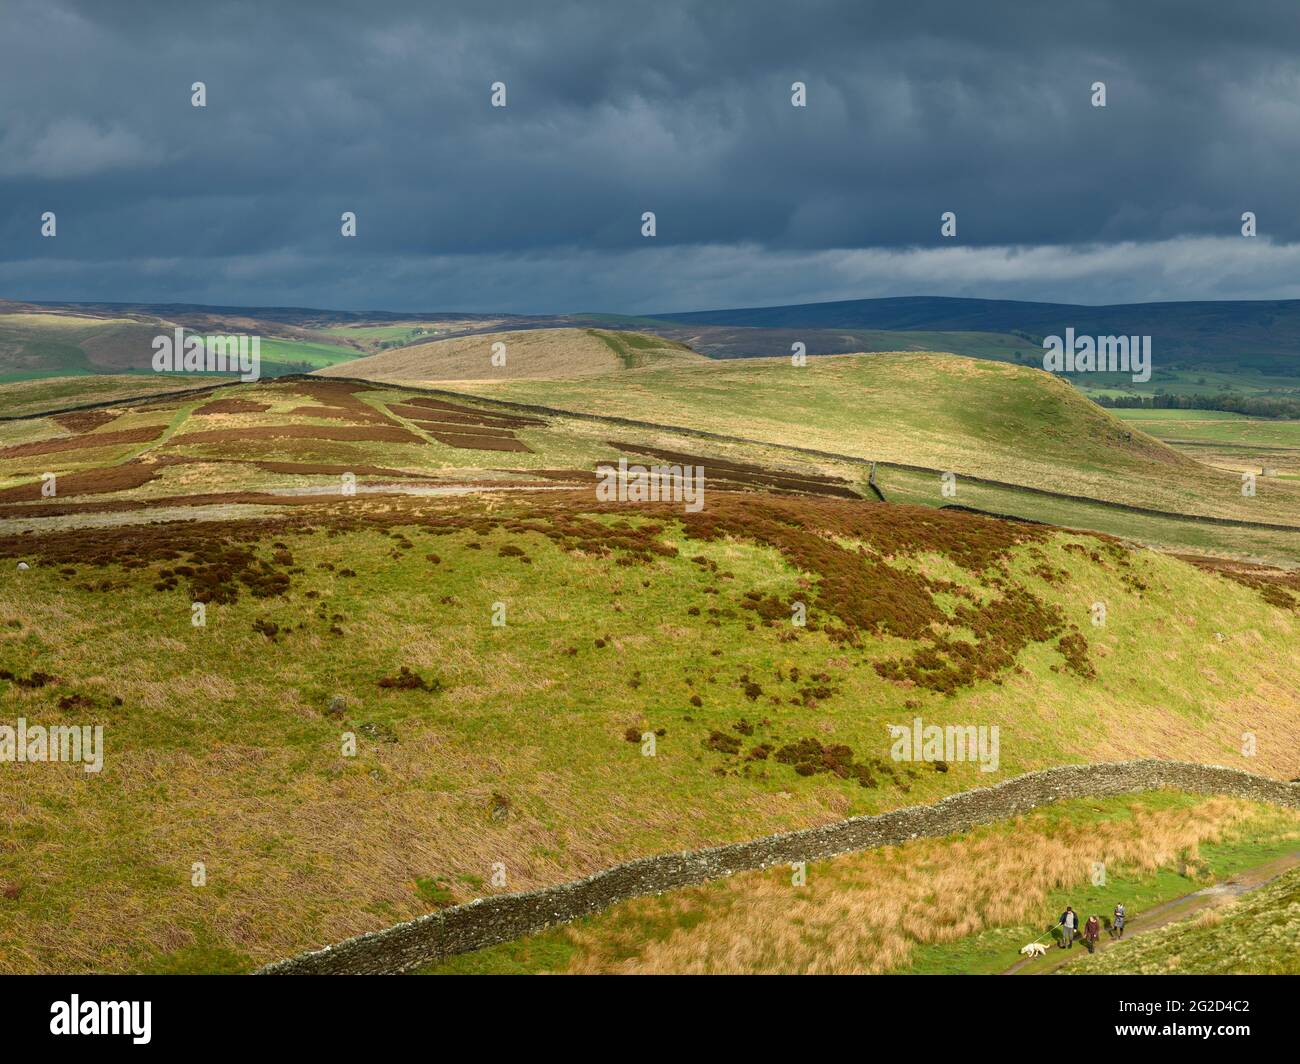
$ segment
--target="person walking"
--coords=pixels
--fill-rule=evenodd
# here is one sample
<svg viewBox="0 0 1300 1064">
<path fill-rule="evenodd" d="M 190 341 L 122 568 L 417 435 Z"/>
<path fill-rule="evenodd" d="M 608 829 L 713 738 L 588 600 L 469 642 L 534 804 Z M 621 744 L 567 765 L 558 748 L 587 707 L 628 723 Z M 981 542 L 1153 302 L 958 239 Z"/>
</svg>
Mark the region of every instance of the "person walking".
<svg viewBox="0 0 1300 1064">
<path fill-rule="evenodd" d="M 1072 948 L 1075 935 L 1078 930 L 1078 918 L 1071 906 L 1067 906 L 1065 911 L 1060 916 L 1059 923 L 1062 929 L 1061 948 Z"/>
<path fill-rule="evenodd" d="M 1122 938 L 1124 930 L 1126 918 L 1126 912 L 1124 904 L 1121 902 L 1116 904 L 1114 911 L 1112 925 L 1112 933 L 1113 937 Z"/>
<path fill-rule="evenodd" d="M 1092 914 L 1084 926 L 1083 935 L 1087 948 L 1090 953 L 1094 952 L 1101 928 L 1100 920 L 1098 916 Z"/>
</svg>

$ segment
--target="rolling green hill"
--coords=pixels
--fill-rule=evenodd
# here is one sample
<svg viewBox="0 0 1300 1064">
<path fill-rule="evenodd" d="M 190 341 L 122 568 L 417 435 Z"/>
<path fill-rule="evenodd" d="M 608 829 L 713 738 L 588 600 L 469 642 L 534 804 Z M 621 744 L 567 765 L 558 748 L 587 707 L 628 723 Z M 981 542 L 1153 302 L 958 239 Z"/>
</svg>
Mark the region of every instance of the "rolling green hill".
<svg viewBox="0 0 1300 1064">
<path fill-rule="evenodd" d="M 71 312 L 0 309 L 0 382 L 77 375 L 141 373 L 152 377 L 153 340 L 160 335 L 170 335 L 180 325 L 190 332 L 259 335 L 263 376 L 273 376 L 316 369 L 356 357 L 362 349 L 347 339 L 246 316 L 221 317 L 212 315 L 181 316 L 178 320 L 135 313 L 129 316 L 94 315 Z"/>
<path fill-rule="evenodd" d="M 0 881 L 17 893 L 0 908 L 0 968 L 6 971 L 244 968 L 487 893 L 498 863 L 512 891 L 572 879 L 632 856 L 713 844 L 920 802 L 1050 764 L 1155 755 L 1233 765 L 1288 778 L 1300 773 L 1291 735 L 1300 716 L 1300 656 L 1278 652 L 1300 640 L 1300 617 L 1288 584 L 1218 573 L 1104 537 L 932 508 L 864 502 L 865 485 L 805 458 L 700 441 L 414 392 L 312 377 L 239 385 L 197 395 L 0 425 L 0 690 L 14 715 L 39 723 L 102 723 L 107 754 L 93 781 L 75 764 L 0 773 L 0 800 L 23 847 L 0 851 Z M 593 490 L 592 464 L 671 453 L 706 463 L 706 505 L 602 503 Z M 894 763 L 886 725 L 919 716 L 937 723 L 997 724 L 1003 733 L 998 771 Z M 208 892 L 188 886 L 194 861 L 206 864 Z M 57 495 L 41 495 L 41 471 L 57 473 Z M 1241 755 L 1240 735 L 1258 736 L 1256 756 Z"/>
<path fill-rule="evenodd" d="M 540 381 L 482 381 L 465 384 L 465 390 L 568 410 L 617 416 L 955 473 L 960 503 L 962 474 L 1149 508 L 1245 520 L 1300 524 L 1300 489 L 1287 481 L 1260 479 L 1255 496 L 1243 496 L 1240 476 L 1200 463 L 1081 397 L 1069 384 L 1039 370 L 948 355 L 901 353 L 821 357 L 795 367 L 789 359 L 752 359 L 646 368 L 623 374 Z M 932 489 L 938 498 L 941 486 L 936 474 Z"/>
</svg>

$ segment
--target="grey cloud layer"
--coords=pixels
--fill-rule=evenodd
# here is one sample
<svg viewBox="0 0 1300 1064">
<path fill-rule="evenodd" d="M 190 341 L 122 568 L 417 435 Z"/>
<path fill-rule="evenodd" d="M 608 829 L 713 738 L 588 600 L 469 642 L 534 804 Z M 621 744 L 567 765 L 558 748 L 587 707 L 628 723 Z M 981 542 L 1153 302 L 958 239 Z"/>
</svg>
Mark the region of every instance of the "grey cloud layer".
<svg viewBox="0 0 1300 1064">
<path fill-rule="evenodd" d="M 1293 190 L 1300 159 L 1300 7 L 1258 2 L 1230 12 L 1210 3 L 702 3 L 210 3 L 201 5 L 0 1 L 0 278 L 9 297 L 162 299 L 546 311 L 754 303 L 791 272 L 777 299 L 932 292 L 1116 300 L 1146 297 L 1138 288 L 1184 287 L 1164 298 L 1278 294 L 1300 230 Z M 1195 252 L 1207 238 L 1234 238 L 1248 208 L 1272 242 L 1246 268 Z M 1021 246 L 1062 267 L 996 280 Z M 958 211 L 960 248 L 939 245 L 938 214 Z M 651 249 L 638 233 L 641 211 L 657 211 L 660 233 Z M 58 211 L 60 236 L 39 238 L 40 211 Z M 337 235 L 342 210 L 359 213 L 357 241 Z M 488 106 L 491 81 L 508 83 L 509 108 Z M 789 107 L 789 84 L 808 82 L 809 107 Z M 210 106 L 190 108 L 189 85 L 206 81 Z M 1107 81 L 1109 107 L 1089 106 L 1092 81 Z M 986 264 L 984 279 L 964 276 L 971 261 Z"/>
</svg>

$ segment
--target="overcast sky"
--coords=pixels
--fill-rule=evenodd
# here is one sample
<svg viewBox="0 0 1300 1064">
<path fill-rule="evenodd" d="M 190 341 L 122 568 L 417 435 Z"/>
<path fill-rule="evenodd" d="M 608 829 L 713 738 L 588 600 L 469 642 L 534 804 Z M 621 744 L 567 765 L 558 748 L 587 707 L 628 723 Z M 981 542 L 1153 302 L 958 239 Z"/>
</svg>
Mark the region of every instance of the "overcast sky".
<svg viewBox="0 0 1300 1064">
<path fill-rule="evenodd" d="M 561 313 L 590 309 L 634 313 L 897 295 L 960 295 L 1094 303 L 1197 298 L 1300 298 L 1300 5 L 1294 0 L 1069 1 L 659 0 L 638 4 L 606 0 L 204 2 L 0 0 L 0 298 Z M 957 212 L 957 238 L 940 237 L 942 212 Z M 1257 212 L 1259 237 L 1241 236 L 1242 212 Z M 40 236 L 42 211 L 57 213 L 57 237 Z M 791 82 L 807 83 L 807 107 L 791 106 Z M 342 212 L 356 212 L 358 236 L 340 236 Z M 206 82 L 207 107 L 190 106 L 193 82 Z M 642 212 L 656 212 L 657 236 L 641 236 Z M 494 81 L 505 82 L 507 107 L 490 106 Z M 1091 106 L 1093 82 L 1105 81 L 1107 107 Z"/>
</svg>

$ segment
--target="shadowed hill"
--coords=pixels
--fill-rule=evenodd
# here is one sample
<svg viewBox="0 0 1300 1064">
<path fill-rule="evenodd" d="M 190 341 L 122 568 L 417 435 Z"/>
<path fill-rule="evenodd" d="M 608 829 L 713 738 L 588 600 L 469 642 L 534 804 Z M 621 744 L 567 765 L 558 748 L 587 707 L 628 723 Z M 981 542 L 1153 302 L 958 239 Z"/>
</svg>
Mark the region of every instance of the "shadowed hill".
<svg viewBox="0 0 1300 1064">
<path fill-rule="evenodd" d="M 1191 366 L 1220 367 L 1233 365 L 1293 374 L 1300 359 L 1300 300 L 1162 302 L 1097 306 L 945 297 L 903 297 L 653 315 L 658 320 L 685 324 L 740 327 L 1025 333 L 1033 337 L 1061 333 L 1070 325 L 1080 334 L 1152 335 L 1157 360 Z"/>
</svg>

